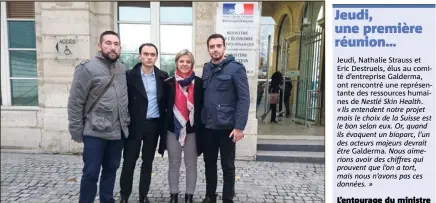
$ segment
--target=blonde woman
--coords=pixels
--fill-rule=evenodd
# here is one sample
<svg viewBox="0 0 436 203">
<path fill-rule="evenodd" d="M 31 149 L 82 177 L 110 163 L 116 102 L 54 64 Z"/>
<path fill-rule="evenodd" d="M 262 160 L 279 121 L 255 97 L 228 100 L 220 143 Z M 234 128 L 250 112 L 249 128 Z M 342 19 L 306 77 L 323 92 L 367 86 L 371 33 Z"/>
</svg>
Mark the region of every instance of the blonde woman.
<svg viewBox="0 0 436 203">
<path fill-rule="evenodd" d="M 191 52 L 187 50 L 182 50 L 175 56 L 175 66 L 176 64 L 175 76 L 170 78 L 165 81 L 165 97 L 167 104 L 167 112 L 166 119 L 167 129 L 166 142 L 163 148 L 168 151 L 169 165 L 168 177 L 171 197 L 170 203 L 178 203 L 180 168 L 181 167 L 182 151 L 184 154 L 184 160 L 186 171 L 186 184 L 185 203 L 189 203 L 193 202 L 193 196 L 195 189 L 197 177 L 197 157 L 200 156 L 203 150 L 202 148 L 203 126 L 201 120 L 201 113 L 203 106 L 203 94 L 202 79 L 196 76 L 193 70 L 194 64 L 194 58 Z"/>
</svg>

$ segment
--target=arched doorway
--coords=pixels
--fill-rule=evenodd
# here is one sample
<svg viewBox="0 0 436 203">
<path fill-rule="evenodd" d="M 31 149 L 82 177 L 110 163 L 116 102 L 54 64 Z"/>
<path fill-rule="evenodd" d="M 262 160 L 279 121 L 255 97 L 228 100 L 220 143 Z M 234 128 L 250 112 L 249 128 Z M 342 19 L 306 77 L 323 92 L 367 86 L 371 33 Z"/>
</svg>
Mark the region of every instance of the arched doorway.
<svg viewBox="0 0 436 203">
<path fill-rule="evenodd" d="M 265 120 L 266 116 L 268 116 L 271 111 L 268 99 L 268 92 L 267 90 L 271 81 L 271 77 L 274 72 L 279 71 L 285 73 L 288 68 L 287 64 L 288 54 L 288 46 L 286 42 L 286 38 L 290 34 L 291 28 L 291 18 L 287 14 L 283 14 L 278 21 L 276 32 L 277 34 L 273 35 L 274 39 L 268 40 L 268 43 L 272 43 L 276 45 L 276 46 L 270 50 L 276 52 L 275 56 L 267 57 L 272 60 L 269 60 L 264 63 L 268 63 L 268 67 L 272 68 L 267 68 L 268 72 L 265 76 L 259 75 L 258 82 L 258 94 L 256 106 L 257 118 L 260 120 L 258 121 L 267 123 L 268 121 Z M 272 63 L 269 62 L 274 60 L 275 66 L 271 67 Z M 269 34 L 274 34 L 274 30 L 270 30 L 273 32 Z M 263 29 L 267 29 L 267 27 L 263 27 Z M 274 20 L 271 18 L 273 22 Z"/>
<path fill-rule="evenodd" d="M 295 118 L 306 121 L 318 121 L 319 115 L 317 108 L 320 108 L 321 102 L 321 94 L 319 80 L 320 82 L 320 62 L 323 57 L 321 54 L 323 36 L 322 35 L 322 29 L 317 20 L 323 19 L 323 2 L 307 2 L 304 9 L 304 13 L 301 19 L 301 32 L 300 45 L 299 64 L 298 68 L 300 73 L 297 88 L 297 94 L 296 111 Z"/>
<path fill-rule="evenodd" d="M 276 43 L 277 43 L 276 68 L 274 71 L 280 71 L 284 72 L 287 68 L 287 64 L 285 64 L 285 60 L 288 56 L 288 48 L 286 42 L 286 38 L 290 33 L 290 27 L 291 23 L 290 22 L 290 18 L 285 14 L 279 24 L 278 35 Z"/>
</svg>

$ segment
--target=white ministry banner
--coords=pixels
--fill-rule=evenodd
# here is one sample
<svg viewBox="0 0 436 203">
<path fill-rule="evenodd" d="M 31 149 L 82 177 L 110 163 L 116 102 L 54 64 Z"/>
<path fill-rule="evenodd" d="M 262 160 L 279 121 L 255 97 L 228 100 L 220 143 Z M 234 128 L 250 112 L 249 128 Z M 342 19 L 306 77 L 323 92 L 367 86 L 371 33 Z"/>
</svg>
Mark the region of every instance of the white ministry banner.
<svg viewBox="0 0 436 203">
<path fill-rule="evenodd" d="M 219 2 L 217 11 L 216 32 L 223 35 L 226 40 L 226 53 L 234 56 L 236 60 L 244 64 L 245 67 L 249 76 L 255 75 L 257 68 L 259 56 L 260 34 L 260 11 L 258 2 Z"/>
</svg>

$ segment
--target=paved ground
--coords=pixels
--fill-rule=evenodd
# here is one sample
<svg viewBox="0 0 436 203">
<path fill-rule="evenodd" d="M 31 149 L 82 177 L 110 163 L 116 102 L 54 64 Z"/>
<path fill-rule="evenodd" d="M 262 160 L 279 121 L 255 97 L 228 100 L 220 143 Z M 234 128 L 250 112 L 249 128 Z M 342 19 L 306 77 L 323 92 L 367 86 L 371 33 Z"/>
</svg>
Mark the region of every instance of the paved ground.
<svg viewBox="0 0 436 203">
<path fill-rule="evenodd" d="M 69 202 L 78 202 L 78 197 L 82 165 L 81 156 L 34 154 L 1 153 L 1 203 L 18 202 L 54 202 L 58 203 Z M 311 164 L 258 162 L 236 161 L 236 202 L 278 202 L 301 203 L 319 203 L 324 202 L 324 165 Z M 167 179 L 167 158 L 156 158 L 153 168 L 154 170 L 151 189 L 149 196 L 153 202 L 168 202 L 169 198 Z M 205 194 L 204 168 L 203 160 L 199 159 L 197 189 L 195 196 L 195 202 L 200 202 Z M 140 160 L 135 171 L 134 191 L 138 191 L 138 175 Z M 115 197 L 119 199 L 119 178 L 120 170 L 118 170 L 117 182 L 115 188 Z M 180 184 L 183 194 L 185 177 L 183 172 Z M 220 193 L 222 186 L 221 172 L 219 174 L 219 180 L 218 193 Z M 130 199 L 137 201 L 139 193 L 135 192 Z"/>
<path fill-rule="evenodd" d="M 277 117 L 278 123 L 269 123 L 271 114 L 271 111 L 266 117 L 264 121 L 267 123 L 263 123 L 260 118 L 265 111 L 263 102 L 257 111 L 258 125 L 258 135 L 285 135 L 292 136 L 297 135 L 302 136 L 300 135 L 315 136 L 325 136 L 325 127 L 323 126 L 312 125 L 310 128 L 308 128 L 301 124 L 297 124 L 294 122 L 295 118 Z"/>
</svg>

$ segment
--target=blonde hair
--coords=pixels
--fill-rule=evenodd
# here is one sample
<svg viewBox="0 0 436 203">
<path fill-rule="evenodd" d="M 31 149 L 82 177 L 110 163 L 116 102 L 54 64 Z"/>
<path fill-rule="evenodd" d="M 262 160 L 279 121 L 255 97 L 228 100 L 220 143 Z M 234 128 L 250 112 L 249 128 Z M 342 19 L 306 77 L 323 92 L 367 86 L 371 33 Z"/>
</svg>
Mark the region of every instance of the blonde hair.
<svg viewBox="0 0 436 203">
<path fill-rule="evenodd" d="M 177 63 L 180 58 L 180 57 L 185 56 L 185 55 L 190 57 L 191 59 L 191 68 L 193 68 L 195 63 L 194 57 L 192 53 L 188 50 L 186 49 L 181 50 L 180 53 L 179 51 L 175 57 L 175 61 L 176 65 Z"/>
</svg>

